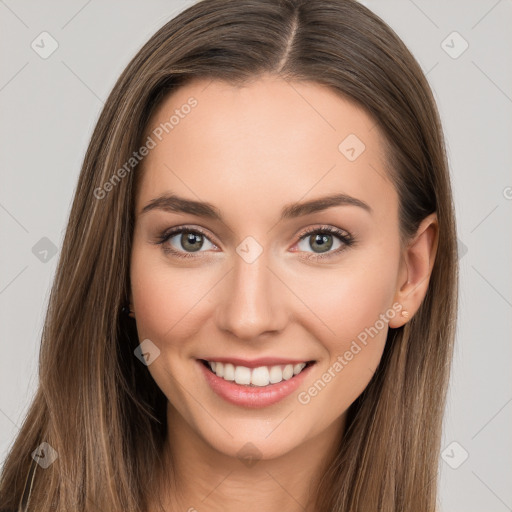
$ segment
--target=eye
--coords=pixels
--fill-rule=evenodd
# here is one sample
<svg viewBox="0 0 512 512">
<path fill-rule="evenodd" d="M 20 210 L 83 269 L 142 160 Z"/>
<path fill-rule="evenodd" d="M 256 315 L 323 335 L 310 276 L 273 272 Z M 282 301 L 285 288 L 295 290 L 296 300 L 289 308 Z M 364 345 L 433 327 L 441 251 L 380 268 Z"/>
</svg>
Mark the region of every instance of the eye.
<svg viewBox="0 0 512 512">
<path fill-rule="evenodd" d="M 162 245 L 164 252 L 173 254 L 177 256 L 186 258 L 195 257 L 194 252 L 201 252 L 205 242 L 211 246 L 206 249 L 217 248 L 202 231 L 197 228 L 191 228 L 179 227 L 165 232 L 159 239 L 157 243 Z"/>
<path fill-rule="evenodd" d="M 338 228 L 330 226 L 320 226 L 322 227 L 309 228 L 302 232 L 298 244 L 299 250 L 294 252 L 303 252 L 307 254 L 300 257 L 311 260 L 318 260 L 335 256 L 347 248 L 353 245 L 355 241 L 351 234 Z M 182 226 L 165 231 L 158 239 L 156 243 L 162 246 L 164 252 L 180 258 L 193 258 L 198 256 L 195 253 L 205 252 L 200 250 L 204 248 L 206 242 L 206 249 L 216 249 L 218 248 L 201 229 Z M 308 248 L 318 249 L 320 252 L 308 253 Z"/>
<path fill-rule="evenodd" d="M 322 227 L 309 228 L 300 235 L 300 240 L 297 245 L 301 251 L 307 252 L 308 248 L 318 249 L 320 251 L 303 257 L 307 259 L 317 260 L 334 256 L 338 254 L 347 248 L 353 245 L 355 241 L 351 234 L 338 228 L 330 226 L 320 226 Z M 330 251 L 334 247 L 335 250 Z"/>
</svg>

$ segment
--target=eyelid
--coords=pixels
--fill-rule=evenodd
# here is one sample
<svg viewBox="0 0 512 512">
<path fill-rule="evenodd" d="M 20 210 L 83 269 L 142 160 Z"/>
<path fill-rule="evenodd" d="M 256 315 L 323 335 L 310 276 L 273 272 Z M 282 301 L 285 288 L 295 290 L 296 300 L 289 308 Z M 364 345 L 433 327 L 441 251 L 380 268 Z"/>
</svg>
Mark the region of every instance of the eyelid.
<svg viewBox="0 0 512 512">
<path fill-rule="evenodd" d="M 347 239 L 353 239 L 352 235 L 346 230 L 329 225 L 324 224 L 322 225 L 313 227 L 309 227 L 305 228 L 297 235 L 300 240 L 309 235 L 321 232 L 327 232 L 336 236 L 341 237 L 342 235 Z"/>
</svg>

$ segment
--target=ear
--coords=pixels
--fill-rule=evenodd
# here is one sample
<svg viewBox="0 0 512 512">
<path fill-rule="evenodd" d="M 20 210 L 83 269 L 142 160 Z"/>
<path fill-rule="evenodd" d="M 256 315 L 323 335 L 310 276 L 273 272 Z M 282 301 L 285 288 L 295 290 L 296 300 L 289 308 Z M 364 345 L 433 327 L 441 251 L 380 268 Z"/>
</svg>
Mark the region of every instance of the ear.
<svg viewBox="0 0 512 512">
<path fill-rule="evenodd" d="M 397 302 L 402 305 L 402 309 L 410 313 L 406 318 L 399 313 L 389 321 L 389 326 L 393 328 L 401 327 L 414 315 L 419 308 L 427 292 L 430 278 L 437 251 L 439 235 L 439 227 L 436 213 L 432 213 L 422 221 L 414 237 L 402 252 L 398 280 L 393 304 Z"/>
</svg>

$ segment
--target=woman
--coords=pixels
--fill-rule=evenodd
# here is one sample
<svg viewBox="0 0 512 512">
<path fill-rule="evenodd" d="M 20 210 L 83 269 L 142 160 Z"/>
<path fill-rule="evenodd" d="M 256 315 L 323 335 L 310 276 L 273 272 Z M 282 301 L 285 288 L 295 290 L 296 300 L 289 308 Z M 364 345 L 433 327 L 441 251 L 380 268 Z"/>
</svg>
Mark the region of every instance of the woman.
<svg viewBox="0 0 512 512">
<path fill-rule="evenodd" d="M 204 0 L 190 7 L 161 28 L 131 61 L 113 89 L 93 134 L 79 178 L 42 336 L 39 388 L 21 430 L 5 462 L 0 485 L 0 505 L 7 510 L 128 511 L 214 510 L 401 511 L 435 511 L 438 455 L 457 310 L 457 270 L 455 218 L 441 127 L 432 94 L 420 67 L 393 31 L 371 11 L 351 0 Z"/>
</svg>

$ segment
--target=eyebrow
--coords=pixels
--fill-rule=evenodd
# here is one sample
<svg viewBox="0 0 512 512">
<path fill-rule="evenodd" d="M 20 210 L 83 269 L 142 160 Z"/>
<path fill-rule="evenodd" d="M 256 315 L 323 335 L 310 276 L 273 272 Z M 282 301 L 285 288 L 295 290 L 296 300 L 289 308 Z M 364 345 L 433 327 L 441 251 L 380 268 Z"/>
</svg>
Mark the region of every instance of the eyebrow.
<svg viewBox="0 0 512 512">
<path fill-rule="evenodd" d="M 170 212 L 186 213 L 223 222 L 222 214 L 215 206 L 210 203 L 197 201 L 181 197 L 175 194 L 165 194 L 151 200 L 140 212 L 141 215 L 152 210 L 162 210 Z M 341 206 L 354 206 L 359 207 L 371 214 L 374 212 L 368 204 L 361 200 L 345 194 L 340 193 L 302 202 L 292 203 L 284 206 L 281 212 L 281 220 L 291 219 L 322 211 L 332 207 Z"/>
</svg>

